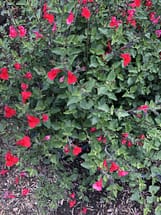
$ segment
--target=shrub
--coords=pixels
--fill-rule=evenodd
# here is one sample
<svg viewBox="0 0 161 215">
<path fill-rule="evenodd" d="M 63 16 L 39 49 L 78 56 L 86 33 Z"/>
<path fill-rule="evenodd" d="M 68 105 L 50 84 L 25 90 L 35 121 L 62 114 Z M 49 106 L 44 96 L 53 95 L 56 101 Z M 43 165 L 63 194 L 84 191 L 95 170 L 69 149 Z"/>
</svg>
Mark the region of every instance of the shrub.
<svg viewBox="0 0 161 215">
<path fill-rule="evenodd" d="M 0 127 L 1 137 L 6 146 L 3 152 L 5 166 L 14 166 L 17 162 L 20 167 L 38 165 L 40 161 L 44 163 L 51 163 L 56 172 L 63 172 L 69 183 L 63 188 L 68 190 L 72 189 L 75 182 L 79 182 L 79 197 L 83 199 L 86 190 L 109 191 L 108 199 L 116 197 L 123 184 L 128 184 L 131 189 L 132 199 L 141 203 L 144 208 L 144 214 L 149 214 L 154 207 L 156 214 L 160 214 L 159 202 L 160 182 L 161 114 L 160 116 L 161 102 L 161 72 L 160 68 L 161 52 L 161 32 L 160 25 L 161 3 L 156 0 L 149 0 L 143 1 L 135 0 L 130 2 L 117 0 L 111 1 L 73 1 L 61 1 L 53 0 L 46 2 L 35 0 L 20 0 L 14 1 L 0 2 L 2 17 L 6 17 L 7 21 L 1 24 L 1 37 L 0 41 L 1 47 L 0 80 L 1 118 Z M 68 167 L 63 163 L 68 162 Z"/>
</svg>

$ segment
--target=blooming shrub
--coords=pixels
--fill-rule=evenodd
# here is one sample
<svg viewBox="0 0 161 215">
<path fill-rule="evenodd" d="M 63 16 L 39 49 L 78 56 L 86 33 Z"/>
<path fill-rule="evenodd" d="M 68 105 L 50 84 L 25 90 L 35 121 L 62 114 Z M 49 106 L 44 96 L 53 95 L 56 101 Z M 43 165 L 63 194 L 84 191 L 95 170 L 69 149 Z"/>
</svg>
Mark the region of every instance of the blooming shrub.
<svg viewBox="0 0 161 215">
<path fill-rule="evenodd" d="M 144 214 L 150 213 L 153 207 L 158 215 L 161 210 L 159 205 L 160 199 L 158 192 L 160 188 L 160 182 L 161 116 L 160 112 L 161 108 L 161 45 L 160 41 L 161 35 L 161 2 L 156 0 L 147 0 L 117 1 L 95 0 L 89 1 L 77 0 L 63 1 L 31 1 L 20 0 L 18 1 L 2 1 L 0 5 L 2 9 L 1 13 L 7 15 L 7 22 L 1 26 L 0 81 L 0 100 L 1 110 L 0 127 L 1 137 L 4 143 L 8 142 L 8 151 L 3 150 L 4 166 L 9 167 L 16 165 L 22 165 L 22 163 L 38 164 L 39 160 L 44 161 L 46 157 L 58 169 L 64 168 L 61 160 L 68 155 L 70 161 L 80 160 L 79 164 L 67 178 L 71 181 L 66 189 L 72 188 L 72 182 L 79 180 L 80 189 L 95 190 L 101 192 L 105 190 L 109 192 L 109 196 L 116 196 L 120 185 L 114 187 L 118 181 L 126 182 L 131 189 L 132 199 L 141 203 L 144 208 Z M 84 178 L 79 175 L 78 170 L 80 166 L 88 170 L 88 174 Z M 74 198 L 70 203 L 71 208 L 77 203 Z M 29 190 L 24 190 L 21 195 L 26 195 Z M 151 181 L 149 186 L 146 181 Z"/>
</svg>

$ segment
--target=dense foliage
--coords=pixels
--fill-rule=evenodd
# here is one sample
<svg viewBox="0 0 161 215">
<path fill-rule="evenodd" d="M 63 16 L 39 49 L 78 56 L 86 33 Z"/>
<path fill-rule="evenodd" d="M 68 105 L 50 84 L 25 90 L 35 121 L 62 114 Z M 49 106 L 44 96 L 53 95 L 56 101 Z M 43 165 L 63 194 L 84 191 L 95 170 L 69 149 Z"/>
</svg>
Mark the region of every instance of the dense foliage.
<svg viewBox="0 0 161 215">
<path fill-rule="evenodd" d="M 161 175 L 161 93 L 161 31 L 160 27 L 161 21 L 161 0 L 135 0 L 131 1 L 119 0 L 108 1 L 90 0 L 52 0 L 48 1 L 32 0 L 25 0 L 13 1 L 9 0 L 0 2 L 2 16 L 4 21 L 0 28 L 0 108 L 0 134 L 5 146 L 1 150 L 5 168 L 11 168 L 16 164 L 21 168 L 25 168 L 32 172 L 32 167 L 37 165 L 41 162 L 52 165 L 57 176 L 57 188 L 46 188 L 46 194 L 51 201 L 63 197 L 58 189 L 70 190 L 78 183 L 78 195 L 80 199 L 85 197 L 86 190 L 94 189 L 101 193 L 103 189 L 108 192 L 108 199 L 116 197 L 123 184 L 127 184 L 131 189 L 132 199 L 142 204 L 144 208 L 144 214 L 151 213 L 152 208 L 155 208 L 155 213 L 160 215 L 161 211 L 159 204 L 161 200 L 159 196 Z M 72 200 L 69 205 L 73 207 L 76 202 Z M 60 193 L 55 197 L 53 193 Z"/>
</svg>

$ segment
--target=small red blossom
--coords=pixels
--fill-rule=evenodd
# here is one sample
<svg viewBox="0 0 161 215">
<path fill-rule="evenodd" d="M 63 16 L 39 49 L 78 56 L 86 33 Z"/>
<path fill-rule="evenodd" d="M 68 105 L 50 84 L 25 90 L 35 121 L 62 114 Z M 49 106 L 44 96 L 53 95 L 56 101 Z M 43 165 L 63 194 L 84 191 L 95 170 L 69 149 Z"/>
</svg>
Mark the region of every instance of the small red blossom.
<svg viewBox="0 0 161 215">
<path fill-rule="evenodd" d="M 16 185 L 19 184 L 19 178 L 20 177 L 16 176 L 14 181 Z"/>
<path fill-rule="evenodd" d="M 97 131 L 97 128 L 95 127 L 91 127 L 90 130 L 91 133 L 93 133 Z"/>
<path fill-rule="evenodd" d="M 32 96 L 32 93 L 29 91 L 24 91 L 22 92 L 21 93 L 22 99 L 22 103 L 25 104 L 28 99 Z"/>
<path fill-rule="evenodd" d="M 70 152 L 70 149 L 68 144 L 66 144 L 63 149 L 64 153 L 67 154 Z"/>
<path fill-rule="evenodd" d="M 91 14 L 90 10 L 86 7 L 83 7 L 82 9 L 81 16 L 85 18 L 85 19 L 89 19 L 91 15 Z"/>
<path fill-rule="evenodd" d="M 49 10 L 50 9 L 47 4 L 48 3 L 44 3 L 43 6 L 43 10 L 42 8 L 43 13 L 46 13 L 48 9 Z"/>
<path fill-rule="evenodd" d="M 129 135 L 129 133 L 122 133 L 122 137 L 125 138 L 127 138 Z"/>
<path fill-rule="evenodd" d="M 145 138 L 145 136 L 146 135 L 142 134 L 141 135 L 140 134 L 138 138 L 142 140 L 146 139 Z"/>
<path fill-rule="evenodd" d="M 57 68 L 54 68 L 50 70 L 47 74 L 47 75 L 50 80 L 54 80 L 57 76 L 59 72 L 60 74 L 61 70 Z"/>
<path fill-rule="evenodd" d="M 35 36 L 36 40 L 43 38 L 43 35 L 37 31 L 32 32 L 36 35 Z"/>
<path fill-rule="evenodd" d="M 114 16 L 112 16 L 110 21 L 109 26 L 112 28 L 116 28 L 117 29 L 122 23 L 122 21 L 120 20 L 116 20 L 118 19 Z"/>
<path fill-rule="evenodd" d="M 16 142 L 16 145 L 22 146 L 28 148 L 31 146 L 31 141 L 29 136 L 24 136 L 24 137 Z"/>
<path fill-rule="evenodd" d="M 4 175 L 10 171 L 3 169 L 1 170 L 0 171 L 0 175 Z"/>
<path fill-rule="evenodd" d="M 73 151 L 72 150 L 73 155 L 77 156 L 78 155 L 82 152 L 82 148 L 78 146 L 74 146 Z"/>
<path fill-rule="evenodd" d="M 69 207 L 72 208 L 73 208 L 76 203 L 76 202 L 75 198 L 74 200 L 70 200 L 69 203 Z"/>
<path fill-rule="evenodd" d="M 130 140 L 126 142 L 128 143 L 127 144 L 128 148 L 132 147 L 133 145 L 133 144 Z"/>
<path fill-rule="evenodd" d="M 76 74 L 74 74 L 70 71 L 68 71 L 67 78 L 67 82 L 69 85 L 73 84 L 77 82 L 77 77 L 74 75 Z"/>
<path fill-rule="evenodd" d="M 152 7 L 152 1 L 150 0 L 146 0 L 145 5 L 145 6 L 149 8 Z"/>
<path fill-rule="evenodd" d="M 51 136 L 50 135 L 46 135 L 44 138 L 45 141 L 47 141 L 51 139 Z"/>
<path fill-rule="evenodd" d="M 30 128 L 34 128 L 40 124 L 40 119 L 36 117 L 31 115 L 27 115 L 28 125 Z"/>
<path fill-rule="evenodd" d="M 16 62 L 14 65 L 15 70 L 21 70 L 21 68 L 22 68 L 20 63 Z"/>
<path fill-rule="evenodd" d="M 66 20 L 66 24 L 69 25 L 71 25 L 72 24 L 74 20 L 74 16 L 73 12 L 70 12 Z"/>
<path fill-rule="evenodd" d="M 28 194 L 30 191 L 31 190 L 27 188 L 23 188 L 21 191 L 21 195 L 24 196 L 28 195 Z"/>
<path fill-rule="evenodd" d="M 101 177 L 99 180 L 95 182 L 92 186 L 92 188 L 98 191 L 101 191 L 102 190 L 103 182 L 102 178 Z"/>
<path fill-rule="evenodd" d="M 24 26 L 20 26 L 22 25 L 18 26 L 18 31 L 20 39 L 21 38 L 25 37 L 25 36 L 27 32 L 27 31 Z"/>
<path fill-rule="evenodd" d="M 4 80 L 8 80 L 9 79 L 9 75 L 8 70 L 6 67 L 4 67 L 0 69 L 0 79 Z"/>
<path fill-rule="evenodd" d="M 119 56 L 123 59 L 123 64 L 125 68 L 131 61 L 131 57 L 129 53 L 124 53 Z"/>
<path fill-rule="evenodd" d="M 43 18 L 49 22 L 49 24 L 53 24 L 54 20 L 55 20 L 54 15 L 46 12 L 45 14 L 44 12 Z"/>
<path fill-rule="evenodd" d="M 71 193 L 70 195 L 69 193 L 69 197 L 73 199 L 75 198 L 75 193 Z"/>
<path fill-rule="evenodd" d="M 32 73 L 31 72 L 27 72 L 24 76 L 24 78 L 28 79 L 29 80 L 33 79 L 32 78 Z"/>
<path fill-rule="evenodd" d="M 52 32 L 55 32 L 57 29 L 57 25 L 54 21 L 54 24 L 52 28 Z"/>
<path fill-rule="evenodd" d="M 108 170 L 108 166 L 107 161 L 105 158 L 103 162 L 103 167 L 107 170 Z"/>
<path fill-rule="evenodd" d="M 142 105 L 138 107 L 137 110 L 143 111 L 144 113 L 148 113 L 147 112 L 149 108 L 149 106 L 147 105 Z"/>
<path fill-rule="evenodd" d="M 118 171 L 118 175 L 119 177 L 123 177 L 129 174 L 127 173 L 129 172 L 119 169 Z"/>
<path fill-rule="evenodd" d="M 28 89 L 29 85 L 25 83 L 21 83 L 21 88 L 24 92 L 25 91 Z"/>
<path fill-rule="evenodd" d="M 107 141 L 106 137 L 103 136 L 103 135 L 99 135 L 101 136 L 97 137 L 97 141 L 105 144 Z"/>
<path fill-rule="evenodd" d="M 160 30 L 156 30 L 155 33 L 158 39 L 159 38 L 161 37 L 161 28 Z"/>
<path fill-rule="evenodd" d="M 110 173 L 112 173 L 118 170 L 119 168 L 119 166 L 114 162 L 112 162 L 110 167 L 110 171 L 109 169 Z"/>
<path fill-rule="evenodd" d="M 49 119 L 49 118 L 48 114 L 42 114 L 42 120 L 43 122 L 47 122 Z"/>
<path fill-rule="evenodd" d="M 141 0 L 135 0 L 130 4 L 128 5 L 133 8 L 140 7 L 141 5 Z"/>
<path fill-rule="evenodd" d="M 9 167 L 11 167 L 19 162 L 19 158 L 13 155 L 12 154 L 9 150 L 5 155 L 5 165 Z"/>
<path fill-rule="evenodd" d="M 87 208 L 85 207 L 83 207 L 81 211 L 82 214 L 87 214 Z"/>
<path fill-rule="evenodd" d="M 16 110 L 12 108 L 7 105 L 4 107 L 4 117 L 6 118 L 10 118 L 16 115 Z"/>
<path fill-rule="evenodd" d="M 15 27 L 14 26 L 10 26 L 9 29 L 9 37 L 12 38 L 16 38 L 18 35 L 18 33 Z"/>
<path fill-rule="evenodd" d="M 152 12 L 149 14 L 150 20 L 151 22 L 156 25 L 156 23 L 157 25 L 160 19 L 160 16 L 156 17 L 156 12 Z"/>
</svg>

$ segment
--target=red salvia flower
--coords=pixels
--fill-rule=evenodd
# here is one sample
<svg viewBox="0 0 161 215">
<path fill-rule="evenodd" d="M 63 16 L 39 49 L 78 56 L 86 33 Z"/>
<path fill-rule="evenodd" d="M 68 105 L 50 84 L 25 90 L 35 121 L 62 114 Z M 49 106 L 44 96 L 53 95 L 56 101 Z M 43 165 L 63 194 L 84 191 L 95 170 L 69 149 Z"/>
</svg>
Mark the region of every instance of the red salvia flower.
<svg viewBox="0 0 161 215">
<path fill-rule="evenodd" d="M 27 188 L 23 188 L 21 191 L 21 195 L 24 196 L 28 195 L 28 194 L 30 191 L 31 190 Z"/>
<path fill-rule="evenodd" d="M 114 162 L 112 162 L 110 167 L 110 171 L 109 169 L 110 173 L 112 173 L 118 170 L 119 168 L 119 166 Z"/>
<path fill-rule="evenodd" d="M 133 8 L 140 7 L 141 5 L 141 0 L 134 0 L 133 3 L 129 4 L 129 6 Z"/>
<path fill-rule="evenodd" d="M 49 119 L 49 118 L 48 114 L 42 114 L 42 120 L 43 122 L 47 122 Z"/>
<path fill-rule="evenodd" d="M 77 82 L 77 77 L 70 71 L 68 71 L 67 78 L 67 82 L 69 85 L 73 84 Z"/>
<path fill-rule="evenodd" d="M 143 111 L 144 113 L 148 113 L 147 112 L 149 108 L 149 106 L 147 105 L 142 105 L 138 107 L 137 110 Z"/>
<path fill-rule="evenodd" d="M 0 171 L 0 175 L 4 175 L 10 171 L 3 169 L 1 170 Z"/>
<path fill-rule="evenodd" d="M 123 64 L 125 68 L 131 61 L 131 57 L 129 53 L 124 53 L 119 56 L 123 59 Z"/>
<path fill-rule="evenodd" d="M 29 87 L 28 84 L 24 83 L 21 83 L 21 89 L 24 91 L 26 91 L 28 88 Z"/>
<path fill-rule="evenodd" d="M 32 78 L 32 73 L 31 72 L 27 72 L 24 76 L 24 78 L 28 79 L 29 80 L 33 79 Z"/>
<path fill-rule="evenodd" d="M 14 68 L 17 70 L 21 70 L 21 68 L 22 68 L 20 63 L 16 62 L 14 65 Z"/>
<path fill-rule="evenodd" d="M 12 154 L 10 151 L 8 151 L 5 156 L 5 165 L 9 167 L 11 167 L 19 162 L 19 158 L 13 155 Z"/>
<path fill-rule="evenodd" d="M 16 145 L 18 145 L 28 148 L 31 146 L 31 141 L 29 136 L 24 136 L 24 137 L 16 142 Z"/>
<path fill-rule="evenodd" d="M 70 200 L 69 203 L 69 207 L 72 208 L 73 208 L 76 203 L 76 200 Z"/>
<path fill-rule="evenodd" d="M 4 117 L 6 118 L 10 118 L 16 115 L 16 110 L 12 108 L 7 105 L 4 107 Z"/>
<path fill-rule="evenodd" d="M 93 133 L 97 131 L 97 128 L 95 127 L 91 127 L 90 130 L 91 133 Z"/>
<path fill-rule="evenodd" d="M 9 29 L 9 37 L 12 38 L 16 38 L 18 35 L 18 33 L 15 27 L 14 26 L 10 26 Z"/>
<path fill-rule="evenodd" d="M 46 12 L 43 16 L 43 18 L 47 20 L 49 23 L 49 24 L 53 24 L 55 17 L 54 19 L 54 15 Z"/>
<path fill-rule="evenodd" d="M 78 146 L 74 146 L 72 153 L 73 151 L 73 155 L 77 156 L 78 155 L 82 152 L 82 148 Z"/>
<path fill-rule="evenodd" d="M 57 76 L 59 72 L 60 74 L 61 70 L 57 68 L 54 68 L 50 70 L 47 74 L 47 75 L 50 80 L 54 80 Z"/>
<path fill-rule="evenodd" d="M 69 197 L 73 199 L 75 198 L 75 193 L 71 193 L 70 195 L 69 193 Z"/>
<path fill-rule="evenodd" d="M 72 24 L 74 20 L 74 16 L 73 12 L 70 12 L 66 20 L 66 24 L 69 25 L 71 25 Z"/>
<path fill-rule="evenodd" d="M 27 31 L 24 26 L 20 26 L 22 25 L 18 26 L 18 31 L 19 35 L 21 38 L 25 37 L 25 36 L 27 32 Z"/>
<path fill-rule="evenodd" d="M 22 101 L 24 104 L 25 104 L 27 100 L 31 97 L 32 93 L 29 91 L 23 91 L 22 93 L 21 91 Z"/>
<path fill-rule="evenodd" d="M 119 169 L 118 171 L 118 175 L 119 177 L 123 177 L 129 174 L 127 173 L 129 172 Z"/>
<path fill-rule="evenodd" d="M 43 35 L 37 31 L 32 32 L 35 34 L 36 40 L 43 38 Z"/>
<path fill-rule="evenodd" d="M 98 190 L 96 191 L 101 191 L 102 190 L 103 182 L 102 178 L 101 178 L 92 185 L 93 189 Z"/>
<path fill-rule="evenodd" d="M 40 124 L 40 119 L 36 117 L 31 115 L 27 115 L 28 125 L 30 128 L 35 128 L 36 126 Z"/>
<path fill-rule="evenodd" d="M 68 144 L 66 144 L 63 149 L 64 153 L 67 154 L 70 152 L 70 149 Z"/>
<path fill-rule="evenodd" d="M 0 69 L 0 79 L 4 80 L 8 80 L 9 79 L 9 75 L 8 70 L 6 67 L 4 67 Z"/>
<path fill-rule="evenodd" d="M 85 18 L 85 19 L 89 19 L 91 15 L 91 14 L 90 10 L 86 7 L 83 7 L 82 9 L 81 16 Z"/>
<path fill-rule="evenodd" d="M 122 21 L 120 20 L 116 20 L 118 19 L 114 16 L 112 16 L 110 21 L 109 26 L 112 28 L 116 28 L 116 29 L 121 25 Z"/>
<path fill-rule="evenodd" d="M 83 207 L 81 211 L 82 214 L 86 214 L 87 212 L 87 208 L 85 207 Z"/>
</svg>

